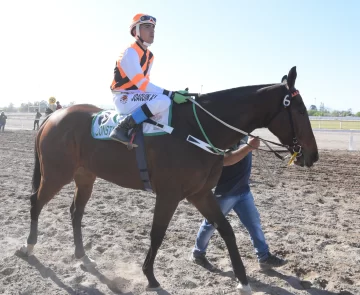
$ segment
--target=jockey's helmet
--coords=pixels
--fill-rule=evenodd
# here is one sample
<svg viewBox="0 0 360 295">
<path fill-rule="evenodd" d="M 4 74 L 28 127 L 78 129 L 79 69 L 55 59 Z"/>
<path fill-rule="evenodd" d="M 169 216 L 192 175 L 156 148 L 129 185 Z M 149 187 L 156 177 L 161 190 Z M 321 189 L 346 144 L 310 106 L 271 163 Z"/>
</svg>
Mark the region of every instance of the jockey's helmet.
<svg viewBox="0 0 360 295">
<path fill-rule="evenodd" d="M 144 45 L 149 46 L 151 45 L 143 41 L 140 37 L 140 25 L 143 24 L 149 23 L 150 24 L 156 25 L 156 18 L 152 16 L 146 14 L 138 13 L 140 14 L 136 14 L 133 18 L 130 27 L 130 34 L 137 39 L 139 39 Z M 133 33 L 133 28 L 137 28 L 135 30 L 135 36 Z"/>
</svg>

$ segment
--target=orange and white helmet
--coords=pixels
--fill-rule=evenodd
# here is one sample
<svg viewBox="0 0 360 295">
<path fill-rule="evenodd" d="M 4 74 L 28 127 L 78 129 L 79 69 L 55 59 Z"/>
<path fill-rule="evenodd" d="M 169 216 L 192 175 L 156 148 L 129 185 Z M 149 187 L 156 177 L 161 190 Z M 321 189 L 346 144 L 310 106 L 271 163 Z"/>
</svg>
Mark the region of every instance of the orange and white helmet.
<svg viewBox="0 0 360 295">
<path fill-rule="evenodd" d="M 143 41 L 140 37 L 140 25 L 143 24 L 149 23 L 150 24 L 156 25 L 156 18 L 152 16 L 146 14 L 138 13 L 140 14 L 136 14 L 133 18 L 130 27 L 130 34 L 137 39 L 139 39 L 144 45 L 149 46 L 151 45 Z M 133 28 L 136 28 L 135 33 L 135 37 L 132 33 Z"/>
</svg>

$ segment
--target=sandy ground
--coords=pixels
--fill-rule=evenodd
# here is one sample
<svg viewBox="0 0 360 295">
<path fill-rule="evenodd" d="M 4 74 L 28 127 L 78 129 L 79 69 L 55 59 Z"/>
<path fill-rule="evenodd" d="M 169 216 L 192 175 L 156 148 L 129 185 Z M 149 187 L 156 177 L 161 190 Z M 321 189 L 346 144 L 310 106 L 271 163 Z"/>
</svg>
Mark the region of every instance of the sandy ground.
<svg viewBox="0 0 360 295">
<path fill-rule="evenodd" d="M 144 292 L 147 281 L 141 270 L 149 244 L 149 236 L 155 199 L 153 194 L 121 188 L 100 179 L 97 180 L 83 220 L 83 232 L 87 253 L 99 263 L 96 269 L 88 271 L 72 256 L 74 251 L 69 209 L 74 191 L 74 183 L 63 188 L 60 192 L 43 210 L 39 222 L 39 237 L 34 256 L 26 258 L 17 251 L 27 238 L 30 223 L 29 208 L 29 198 L 33 165 L 33 151 L 35 132 L 10 130 L 0 134 L 1 169 L 0 174 L 0 294 L 149 294 L 235 294 L 236 285 L 225 245 L 217 233 L 213 236 L 208 251 L 208 258 L 223 272 L 211 273 L 188 260 L 202 217 L 193 206 L 183 201 L 176 212 L 155 262 L 155 274 L 164 290 L 156 292 Z M 270 174 L 255 153 L 252 180 L 252 189 L 261 216 L 264 231 L 272 252 L 284 257 L 290 262 L 281 269 L 264 272 L 260 272 L 248 235 L 235 215 L 231 213 L 229 219 L 235 231 L 240 252 L 243 258 L 254 294 L 292 294 L 311 295 L 360 294 L 360 167 L 360 151 L 341 151 L 335 142 L 328 144 L 329 139 L 317 137 L 320 148 L 329 145 L 333 150 L 321 149 L 319 162 L 310 170 L 293 166 L 289 167 L 269 155 L 261 153 L 261 157 L 270 170 Z"/>
</svg>

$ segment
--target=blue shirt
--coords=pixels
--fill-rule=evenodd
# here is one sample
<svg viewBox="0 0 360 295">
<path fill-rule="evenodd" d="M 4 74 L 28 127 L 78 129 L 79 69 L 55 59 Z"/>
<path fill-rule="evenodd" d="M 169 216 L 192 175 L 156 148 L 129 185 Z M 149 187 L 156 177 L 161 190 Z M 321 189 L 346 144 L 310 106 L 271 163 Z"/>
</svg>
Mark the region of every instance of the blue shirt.
<svg viewBox="0 0 360 295">
<path fill-rule="evenodd" d="M 246 193 L 250 190 L 249 183 L 250 176 L 251 172 L 252 160 L 252 154 L 250 151 L 247 156 L 237 163 L 233 165 L 229 166 L 224 166 L 219 180 L 217 185 L 215 189 L 215 195 L 218 197 L 223 197 L 229 195 L 238 195 Z"/>
</svg>

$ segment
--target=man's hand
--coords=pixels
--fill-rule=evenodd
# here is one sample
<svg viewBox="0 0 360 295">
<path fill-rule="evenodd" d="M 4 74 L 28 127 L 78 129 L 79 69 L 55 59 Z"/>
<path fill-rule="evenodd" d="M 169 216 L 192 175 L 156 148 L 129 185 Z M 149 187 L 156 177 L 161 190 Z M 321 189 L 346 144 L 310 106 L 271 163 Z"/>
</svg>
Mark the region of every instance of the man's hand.
<svg viewBox="0 0 360 295">
<path fill-rule="evenodd" d="M 259 148 L 260 144 L 260 139 L 257 137 L 253 137 L 249 136 L 248 139 L 247 144 L 248 142 L 248 144 L 251 149 L 251 151 Z"/>
</svg>

